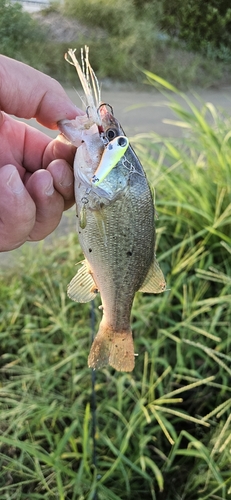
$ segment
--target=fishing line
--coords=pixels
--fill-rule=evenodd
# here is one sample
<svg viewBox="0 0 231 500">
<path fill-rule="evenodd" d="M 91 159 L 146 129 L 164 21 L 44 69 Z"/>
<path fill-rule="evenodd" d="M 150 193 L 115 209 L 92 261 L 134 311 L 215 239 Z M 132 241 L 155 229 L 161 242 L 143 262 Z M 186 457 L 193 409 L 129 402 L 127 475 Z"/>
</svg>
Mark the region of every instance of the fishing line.
<svg viewBox="0 0 231 500">
<path fill-rule="evenodd" d="M 96 440 L 96 415 L 97 409 L 96 396 L 96 392 L 95 388 L 96 384 L 96 370 L 92 369 L 91 372 L 92 391 L 91 396 L 91 402 L 92 424 L 92 439 L 93 443 L 92 456 L 92 463 L 95 469 L 96 469 L 97 463 Z M 94 341 L 95 333 L 95 321 L 96 317 L 95 312 L 95 306 L 94 301 L 91 301 L 91 326 L 92 338 L 92 342 Z M 97 492 L 95 489 L 93 500 L 98 500 L 98 497 Z"/>
</svg>

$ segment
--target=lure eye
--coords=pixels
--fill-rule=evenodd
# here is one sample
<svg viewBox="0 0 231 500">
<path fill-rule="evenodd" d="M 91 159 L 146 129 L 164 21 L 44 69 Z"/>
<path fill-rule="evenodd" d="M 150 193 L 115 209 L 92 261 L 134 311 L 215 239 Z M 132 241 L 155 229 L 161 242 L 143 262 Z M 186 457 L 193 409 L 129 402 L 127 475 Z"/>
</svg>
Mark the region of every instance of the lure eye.
<svg viewBox="0 0 231 500">
<path fill-rule="evenodd" d="M 117 134 L 116 130 L 111 128 L 112 129 L 108 129 L 106 133 L 106 135 L 109 140 L 110 141 L 114 139 L 118 134 Z"/>
<path fill-rule="evenodd" d="M 118 139 L 118 144 L 120 147 L 124 147 L 127 146 L 128 141 L 126 137 L 120 136 Z"/>
</svg>

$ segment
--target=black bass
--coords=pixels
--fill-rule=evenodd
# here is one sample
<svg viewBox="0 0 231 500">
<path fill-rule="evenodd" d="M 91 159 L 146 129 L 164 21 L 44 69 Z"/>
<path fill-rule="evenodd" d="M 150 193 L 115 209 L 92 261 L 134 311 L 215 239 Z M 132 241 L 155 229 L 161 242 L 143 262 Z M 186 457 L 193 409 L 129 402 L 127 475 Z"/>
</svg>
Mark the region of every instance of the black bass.
<svg viewBox="0 0 231 500">
<path fill-rule="evenodd" d="M 88 49 L 84 59 L 82 55 L 83 70 L 75 57 L 75 51 L 69 50 L 69 54 L 77 71 L 86 95 L 86 114 L 71 121 L 65 120 L 59 123 L 60 130 L 71 143 L 77 146 L 74 164 L 75 186 L 75 195 L 77 211 L 77 229 L 79 241 L 86 260 L 68 286 L 68 296 L 76 302 L 85 302 L 93 300 L 97 291 L 101 294 L 103 316 L 88 358 L 88 365 L 94 369 L 98 369 L 108 364 L 120 371 L 132 371 L 134 367 L 134 350 L 130 319 L 132 304 L 136 292 L 160 293 L 166 289 L 165 279 L 155 257 L 155 233 L 153 197 L 143 168 L 109 105 L 101 102 L 98 82 L 88 60 Z"/>
</svg>

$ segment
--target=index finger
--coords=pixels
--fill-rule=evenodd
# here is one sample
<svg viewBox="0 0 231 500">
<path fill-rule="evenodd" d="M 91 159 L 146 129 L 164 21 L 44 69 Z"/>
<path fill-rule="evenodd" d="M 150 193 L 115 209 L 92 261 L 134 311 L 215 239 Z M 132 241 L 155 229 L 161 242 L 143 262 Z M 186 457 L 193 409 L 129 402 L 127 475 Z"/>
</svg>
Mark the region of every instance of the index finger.
<svg viewBox="0 0 231 500">
<path fill-rule="evenodd" d="M 4 111 L 9 114 L 12 114 L 20 118 L 36 118 L 38 122 L 47 127 L 53 129 L 57 129 L 57 121 L 64 119 L 73 119 L 78 115 L 82 114 L 82 111 L 73 104 L 62 87 L 56 80 L 25 64 L 0 54 L 0 110 Z"/>
</svg>

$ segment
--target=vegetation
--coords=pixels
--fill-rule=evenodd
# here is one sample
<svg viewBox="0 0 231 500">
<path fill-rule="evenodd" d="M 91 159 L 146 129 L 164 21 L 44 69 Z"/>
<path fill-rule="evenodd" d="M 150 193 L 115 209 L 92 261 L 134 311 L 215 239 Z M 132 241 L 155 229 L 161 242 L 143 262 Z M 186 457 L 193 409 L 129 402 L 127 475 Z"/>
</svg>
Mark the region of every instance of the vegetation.
<svg viewBox="0 0 231 500">
<path fill-rule="evenodd" d="M 185 41 L 190 48 L 196 51 L 200 50 L 202 53 L 206 54 L 215 59 L 227 60 L 231 58 L 231 10 L 229 0 L 210 0 L 206 2 L 202 0 L 190 0 L 182 4 L 181 0 L 174 0 L 170 2 L 167 0 L 161 0 L 162 10 L 160 17 L 160 24 L 171 36 L 175 36 Z"/>
<path fill-rule="evenodd" d="M 94 26 L 96 23 L 105 29 L 111 35 L 123 36 L 131 33 L 135 26 L 138 30 L 140 22 L 144 21 L 148 30 L 151 20 L 152 28 L 163 30 L 167 35 L 184 40 L 190 48 L 196 51 L 200 50 L 205 52 L 208 43 L 216 52 L 216 56 L 222 58 L 217 49 L 223 48 L 231 51 L 231 10 L 229 0 L 210 0 L 206 2 L 202 0 L 190 0 L 186 3 L 179 0 L 142 0 L 117 0 L 113 3 L 108 0 L 89 0 L 87 4 L 82 0 L 65 0 L 63 9 L 68 15 L 72 15 Z"/>
<path fill-rule="evenodd" d="M 82 23 L 89 28 L 85 35 L 80 35 L 76 26 L 76 39 L 71 39 L 71 46 L 79 51 L 81 46 L 88 44 L 91 49 L 91 58 L 94 62 L 94 68 L 99 78 L 108 78 L 125 81 L 132 81 L 139 84 L 143 82 L 141 68 L 154 72 L 181 88 L 194 85 L 207 86 L 217 82 L 226 81 L 230 74 L 231 54 L 231 11 L 228 7 L 228 2 L 222 1 L 220 6 L 214 6 L 217 0 L 206 2 L 199 0 L 184 2 L 177 0 L 171 2 L 152 0 L 147 1 L 133 0 L 116 0 L 112 2 L 108 0 L 64 0 L 64 2 L 51 3 L 50 7 L 43 11 L 44 17 L 59 13 L 60 21 L 55 20 L 55 24 L 59 23 L 61 28 L 63 16 Z M 64 54 L 69 46 L 68 42 L 64 42 L 42 23 L 24 12 L 20 4 L 12 4 L 10 0 L 0 0 L 0 52 L 23 61 L 51 75 L 64 83 L 72 83 L 73 74 L 64 62 Z M 96 36 L 96 28 L 102 29 L 102 36 Z"/>
<path fill-rule="evenodd" d="M 150 182 L 156 189 L 157 229 L 157 257 L 166 276 L 169 290 L 160 295 L 137 294 L 134 303 L 132 321 L 137 357 L 133 374 L 117 373 L 108 367 L 94 374 L 86 367 L 91 337 L 91 306 L 71 302 L 66 295 L 66 286 L 75 271 L 75 263 L 82 259 L 76 233 L 59 240 L 49 252 L 41 245 L 23 255 L 16 268 L 2 273 L 0 291 L 0 364 L 1 376 L 0 399 L 0 495 L 3 500 L 13 499 L 108 500 L 138 499 L 175 500 L 231 499 L 231 464 L 230 457 L 231 435 L 231 367 L 231 291 L 231 202 L 231 122 L 210 104 L 202 104 L 200 110 L 184 95 L 159 77 L 147 72 L 148 80 L 173 93 L 169 104 L 178 116 L 176 124 L 188 132 L 184 140 L 163 139 L 152 133 L 134 138 L 135 148 L 146 168 Z M 95 314 L 98 325 L 101 313 L 96 306 Z M 92 399 L 92 379 L 95 375 L 93 382 L 96 400 Z"/>
<path fill-rule="evenodd" d="M 33 49 L 37 43 L 41 43 L 42 39 L 41 30 L 37 24 L 27 12 L 23 12 L 20 4 L 18 3 L 13 4 L 8 0 L 0 0 L 0 52 L 11 57 L 22 59 L 22 58 L 27 62 L 28 57 L 32 62 L 35 57 L 33 57 Z"/>
<path fill-rule="evenodd" d="M 179 0 L 171 2 L 164 0 L 125 0 L 117 0 L 113 3 L 109 0 L 89 0 L 86 4 L 85 0 L 64 0 L 62 11 L 65 15 L 74 17 L 94 27 L 96 25 L 101 27 L 107 32 L 107 38 L 103 40 L 105 52 L 101 53 L 103 43 L 91 46 L 95 49 L 96 63 L 100 60 L 97 70 L 104 76 L 118 77 L 124 80 L 137 80 L 137 66 L 148 69 L 178 85 L 185 86 L 192 84 L 207 85 L 213 81 L 222 77 L 226 67 L 221 64 L 213 65 L 210 60 L 224 61 L 226 64 L 231 61 L 231 11 L 227 0 L 220 2 L 213 0 L 205 3 L 201 0 L 194 0 L 186 3 Z M 200 57 L 201 52 L 204 57 Z"/>
</svg>

